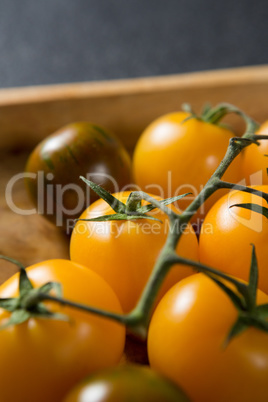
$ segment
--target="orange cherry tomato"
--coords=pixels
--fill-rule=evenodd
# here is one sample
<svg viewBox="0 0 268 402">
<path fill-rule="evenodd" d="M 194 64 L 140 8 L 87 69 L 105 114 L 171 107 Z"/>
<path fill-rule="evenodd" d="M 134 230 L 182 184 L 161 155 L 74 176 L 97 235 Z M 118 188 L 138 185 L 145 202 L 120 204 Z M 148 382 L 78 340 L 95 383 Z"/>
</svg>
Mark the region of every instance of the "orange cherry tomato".
<svg viewBox="0 0 268 402">
<path fill-rule="evenodd" d="M 185 402 L 189 401 L 185 395 L 175 384 L 161 376 L 152 370 L 145 366 L 126 365 L 99 372 L 91 376 L 74 388 L 63 402 L 153 402 Z"/>
<path fill-rule="evenodd" d="M 149 213 L 163 222 L 142 219 L 118 221 L 92 222 L 78 221 L 72 234 L 70 246 L 70 255 L 72 260 L 87 266 L 95 271 L 107 281 L 114 290 L 118 297 L 124 312 L 129 312 L 136 304 L 144 288 L 155 263 L 165 242 L 168 231 L 168 218 L 164 213 L 158 210 L 154 210 Z M 191 226 L 187 225 L 176 250 L 180 255 L 197 260 L 198 256 L 198 245 L 196 236 Z M 176 282 L 194 272 L 191 268 L 184 266 L 177 266 L 169 272 L 160 291 L 160 297 Z M 85 210 L 80 219 L 87 219 L 94 218 L 99 216 L 113 214 L 112 210 L 105 201 L 99 199 Z M 117 198 L 125 204 L 130 192 L 113 194 Z M 160 197 L 154 196 L 157 200 Z"/>
<path fill-rule="evenodd" d="M 268 398 L 267 378 L 268 374 L 268 334 L 258 329 L 251 327 L 231 340 L 229 344 L 224 347 L 224 343 L 229 332 L 237 318 L 237 311 L 229 298 L 213 281 L 202 274 L 196 274 L 183 280 L 172 288 L 162 299 L 156 308 L 150 324 L 148 340 L 148 348 L 149 360 L 152 368 L 177 383 L 189 396 L 191 401 L 196 402 L 250 402 L 254 401 L 266 402 Z M 268 296 L 258 290 L 258 300 L 260 304 L 267 303 Z"/>
<path fill-rule="evenodd" d="M 49 319 L 31 318 L 26 322 L 0 330 L 1 355 L 0 372 L 0 402 L 14 401 L 27 402 L 32 401 L 57 402 L 61 401 L 70 388 L 87 375 L 98 370 L 115 365 L 119 360 L 123 352 L 125 337 L 125 328 L 113 321 L 57 304 L 44 302 L 52 311 L 68 315 L 70 318 L 70 322 Z M 27 273 L 34 287 L 38 287 L 50 281 L 55 281 L 61 283 L 63 288 L 63 298 L 120 313 L 121 307 L 114 293 L 106 282 L 94 272 L 78 264 L 65 260 L 48 260 L 27 268 Z M 16 274 L 0 286 L 0 297 L 14 297 L 18 295 L 18 274 Z M 11 314 L 0 308 L 0 323 L 3 324 Z"/>
<path fill-rule="evenodd" d="M 169 197 L 188 192 L 193 194 L 178 202 L 180 209 L 184 210 L 200 191 L 218 166 L 226 151 L 230 138 L 234 136 L 231 131 L 218 125 L 205 122 L 195 118 L 184 121 L 190 114 L 183 112 L 176 112 L 162 116 L 150 124 L 142 134 L 135 149 L 133 163 L 133 172 L 136 183 L 146 192 L 152 192 L 163 197 Z M 241 155 L 239 155 L 225 173 L 223 179 L 236 183 L 242 179 Z M 200 210 L 194 221 L 200 221 L 211 206 L 226 190 L 221 190 L 207 200 Z"/>
<path fill-rule="evenodd" d="M 241 279 L 248 280 L 248 275 L 251 258 L 251 244 L 255 244 L 259 271 L 259 288 L 268 294 L 268 271 L 267 267 L 268 255 L 267 238 L 268 240 L 268 220 L 260 214 L 240 207 L 230 207 L 235 204 L 250 203 L 267 206 L 267 202 L 260 197 L 243 192 L 237 191 L 233 191 L 220 199 L 211 209 L 208 213 L 205 219 L 202 227 L 199 241 L 200 261 L 205 264 L 212 266 Z M 253 187 L 259 190 L 268 193 L 268 184 L 267 185 Z"/>
<path fill-rule="evenodd" d="M 268 140 L 259 140 L 259 146 L 253 144 L 249 146 L 244 150 L 243 159 L 243 169 L 247 184 L 250 185 L 254 185 L 268 184 L 268 176 L 267 172 L 268 164 Z M 257 135 L 262 134 L 268 135 L 268 121 L 266 121 L 259 129 L 256 133 Z"/>
</svg>

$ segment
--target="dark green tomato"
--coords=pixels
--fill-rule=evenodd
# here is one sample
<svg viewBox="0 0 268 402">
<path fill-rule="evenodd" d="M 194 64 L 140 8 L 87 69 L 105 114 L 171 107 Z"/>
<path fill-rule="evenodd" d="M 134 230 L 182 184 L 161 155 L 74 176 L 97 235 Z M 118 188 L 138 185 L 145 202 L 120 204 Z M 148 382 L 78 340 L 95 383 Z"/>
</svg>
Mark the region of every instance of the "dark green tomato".
<svg viewBox="0 0 268 402">
<path fill-rule="evenodd" d="M 99 126 L 86 122 L 79 122 L 65 126 L 39 143 L 29 157 L 26 167 L 26 183 L 33 201 L 37 207 L 38 212 L 58 225 L 69 229 L 74 219 L 79 217 L 84 209 L 99 197 L 78 177 L 84 176 L 102 186 L 110 192 L 117 192 L 130 182 L 130 158 L 123 146 L 118 139 Z"/>
<path fill-rule="evenodd" d="M 148 367 L 135 365 L 126 365 L 103 371 L 91 376 L 86 380 L 77 386 L 69 393 L 64 402 L 189 402 L 189 400 L 181 390 L 170 381 L 165 379 Z"/>
</svg>

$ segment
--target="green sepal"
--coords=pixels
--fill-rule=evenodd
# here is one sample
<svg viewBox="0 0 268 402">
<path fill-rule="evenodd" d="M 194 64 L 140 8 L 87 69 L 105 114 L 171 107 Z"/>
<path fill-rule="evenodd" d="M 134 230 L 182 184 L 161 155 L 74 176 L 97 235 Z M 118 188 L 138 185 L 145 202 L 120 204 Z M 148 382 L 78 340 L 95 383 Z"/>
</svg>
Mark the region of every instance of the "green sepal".
<svg viewBox="0 0 268 402">
<path fill-rule="evenodd" d="M 168 205 L 173 203 L 191 194 L 190 192 L 174 197 L 168 198 L 163 200 L 159 200 L 159 202 L 163 205 Z M 140 206 L 142 207 L 137 208 L 137 212 L 143 213 L 141 214 L 147 213 L 153 210 L 153 209 L 157 209 L 155 208 L 157 207 L 151 204 L 147 204 L 149 205 Z"/>
<path fill-rule="evenodd" d="M 263 305 L 259 305 L 255 307 L 255 311 L 259 317 L 263 319 L 267 319 L 268 317 L 268 304 L 261 304 Z"/>
<path fill-rule="evenodd" d="M 31 310 L 31 314 L 38 316 L 38 315 L 43 316 L 41 315 L 47 316 L 49 312 L 50 313 L 51 313 L 43 303 L 39 302 L 35 307 Z"/>
<path fill-rule="evenodd" d="M 191 104 L 187 103 L 183 103 L 181 106 L 182 111 L 183 111 L 190 114 L 189 116 L 182 120 L 180 124 L 183 124 L 188 121 L 192 119 L 201 120 L 201 118 L 197 113 L 196 114 L 192 108 Z"/>
<path fill-rule="evenodd" d="M 38 303 L 35 309 L 30 313 L 32 318 L 36 318 L 58 320 L 67 322 L 71 320 L 70 319 L 67 315 L 55 312 L 53 312 L 47 309 L 45 305 L 41 303 Z"/>
<path fill-rule="evenodd" d="M 17 308 L 19 303 L 17 298 L 3 298 L 1 299 L 0 300 L 0 308 L 4 309 L 8 311 L 12 312 Z"/>
<path fill-rule="evenodd" d="M 58 320 L 68 322 L 70 321 L 70 318 L 66 315 L 58 313 L 55 313 L 50 311 L 43 306 L 43 308 L 42 309 L 40 304 L 39 304 L 36 310 L 32 312 L 28 311 L 24 309 L 18 309 L 13 312 L 12 313 L 10 317 L 5 324 L 1 325 L 0 326 L 0 330 L 2 330 L 13 325 L 18 325 L 23 323 L 27 321 L 31 318 L 46 319 Z"/>
<path fill-rule="evenodd" d="M 203 106 L 201 113 L 202 116 L 206 116 L 206 114 L 208 114 L 212 107 L 212 105 L 208 102 L 206 102 Z"/>
<path fill-rule="evenodd" d="M 237 320 L 235 323 L 234 323 L 229 332 L 227 336 L 224 341 L 223 347 L 226 348 L 230 342 L 233 338 L 239 335 L 245 330 L 248 328 L 248 325 L 244 323 L 240 316 Z"/>
<path fill-rule="evenodd" d="M 67 315 L 55 312 L 50 311 L 44 304 L 39 302 L 35 307 L 30 313 L 32 318 L 40 318 L 57 320 L 66 321 L 70 321 L 70 319 Z"/>
<path fill-rule="evenodd" d="M 181 106 L 181 108 L 184 112 L 189 113 L 192 115 L 195 115 L 195 113 L 192 108 L 191 104 L 185 102 L 185 104 L 184 102 Z"/>
<path fill-rule="evenodd" d="M 15 325 L 22 324 L 22 323 L 27 321 L 31 317 L 31 313 L 26 310 L 22 309 L 18 309 L 14 311 L 13 311 L 10 317 L 6 323 L 0 326 L 0 330 L 4 329 L 10 326 Z"/>
<path fill-rule="evenodd" d="M 244 318 L 243 318 L 247 324 L 248 326 L 252 326 L 261 330 L 262 331 L 268 332 L 268 323 L 266 320 L 259 316 L 255 314 L 255 309 L 251 315 Z"/>
<path fill-rule="evenodd" d="M 45 295 L 49 294 L 52 290 L 54 290 L 57 297 L 61 297 L 62 293 L 62 289 L 60 284 L 56 282 L 49 282 L 45 284 L 38 288 L 29 289 L 29 290 L 21 294 L 20 295 L 18 299 L 17 299 L 20 306 L 20 307 L 32 312 L 35 311 L 40 301 L 40 295 Z"/>
<path fill-rule="evenodd" d="M 47 294 L 51 292 L 51 290 L 54 290 L 57 297 L 61 297 L 62 295 L 62 286 L 60 283 L 56 282 L 49 282 L 43 285 L 39 288 L 38 287 L 38 292 L 40 293 Z"/>
<path fill-rule="evenodd" d="M 110 205 L 110 206 L 115 212 L 120 213 L 125 213 L 126 208 L 125 204 L 120 201 L 117 199 L 111 194 L 103 188 L 95 183 L 89 180 L 82 176 L 80 176 L 80 180 L 81 178 L 95 193 Z"/>
<path fill-rule="evenodd" d="M 251 262 L 249 278 L 248 290 L 249 294 L 250 302 L 252 308 L 256 306 L 257 289 L 258 283 L 258 266 L 256 254 L 254 245 L 252 245 L 252 251 Z"/>
<path fill-rule="evenodd" d="M 262 215 L 267 218 L 268 218 L 268 208 L 261 206 L 257 204 L 251 203 L 243 203 L 241 204 L 235 204 L 231 206 L 230 207 L 230 208 L 235 207 L 239 207 L 250 210 L 254 212 L 256 212 Z"/>
<path fill-rule="evenodd" d="M 214 276 L 209 274 L 208 276 L 227 294 L 235 306 L 239 311 L 244 309 L 245 306 L 244 305 L 243 301 L 238 295 L 222 282 L 219 280 Z"/>
<path fill-rule="evenodd" d="M 225 345 L 225 348 L 231 340 L 235 337 L 242 333 L 242 332 L 250 327 L 253 327 L 268 333 L 268 322 L 260 316 L 256 315 L 256 311 L 258 311 L 257 307 L 250 313 L 245 312 L 240 313 L 240 314 L 237 320 L 231 328 L 227 337 L 226 337 L 224 345 Z"/>
<path fill-rule="evenodd" d="M 268 322 L 266 321 L 268 316 L 268 304 L 258 306 L 256 305 L 258 284 L 258 266 L 256 254 L 255 247 L 252 243 L 252 250 L 251 263 L 249 277 L 249 282 L 244 291 L 240 292 L 241 295 L 244 299 L 244 307 L 239 308 L 232 297 L 231 298 L 236 307 L 238 307 L 239 315 L 238 319 L 231 328 L 229 333 L 225 341 L 224 346 L 226 347 L 232 339 L 240 334 L 249 327 L 253 327 L 258 329 L 262 331 L 268 332 Z"/>
<path fill-rule="evenodd" d="M 48 311 L 48 313 L 47 314 L 43 313 L 39 315 L 32 315 L 32 318 L 45 319 L 54 320 L 56 321 L 71 322 L 71 318 L 68 316 L 63 314 L 57 313 L 53 313 Z"/>
<path fill-rule="evenodd" d="M 25 269 L 23 268 L 20 269 L 19 280 L 19 288 L 20 296 L 22 296 L 27 293 L 34 288 L 27 274 Z"/>
</svg>

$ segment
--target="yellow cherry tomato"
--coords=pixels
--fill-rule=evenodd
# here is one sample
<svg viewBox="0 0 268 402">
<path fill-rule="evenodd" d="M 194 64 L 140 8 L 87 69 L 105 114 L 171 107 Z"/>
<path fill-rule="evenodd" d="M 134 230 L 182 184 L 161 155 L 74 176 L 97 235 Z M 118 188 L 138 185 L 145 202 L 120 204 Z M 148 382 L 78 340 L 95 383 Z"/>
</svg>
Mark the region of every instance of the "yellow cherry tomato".
<svg viewBox="0 0 268 402">
<path fill-rule="evenodd" d="M 178 202 L 179 207 L 184 210 L 200 191 L 218 166 L 226 151 L 230 139 L 234 136 L 231 131 L 218 125 L 202 121 L 196 118 L 191 118 L 185 121 L 190 115 L 184 112 L 176 112 L 162 116 L 150 124 L 142 134 L 135 148 L 133 163 L 133 172 L 136 183 L 145 191 L 157 194 L 164 198 L 174 196 L 183 193 L 189 192 L 193 194 Z M 242 179 L 241 155 L 239 155 L 225 173 L 222 179 L 236 183 Z M 201 208 L 195 220 L 200 220 L 211 206 L 226 190 L 220 190 L 207 201 Z"/>
<path fill-rule="evenodd" d="M 259 140 L 259 146 L 253 144 L 249 146 L 244 150 L 243 159 L 243 169 L 246 180 L 248 185 L 261 184 L 268 184 L 268 177 L 267 173 L 268 163 L 268 140 Z M 256 133 L 258 135 L 262 134 L 268 135 L 268 121 L 264 122 Z"/>
<path fill-rule="evenodd" d="M 263 402 L 268 401 L 268 389 L 267 385 L 268 369 L 268 334 L 252 327 L 232 339 L 228 345 L 224 347 L 224 343 L 228 334 L 238 315 L 237 311 L 229 298 L 213 281 L 202 274 L 196 274 L 183 280 L 177 284 L 162 298 L 155 311 L 149 328 L 148 345 L 149 360 L 152 368 L 177 383 L 189 396 L 192 402 L 250 402 L 254 401 Z M 262 304 L 268 301 L 267 295 L 258 291 L 258 302 Z"/>
<path fill-rule="evenodd" d="M 236 277 L 246 280 L 248 279 L 248 273 L 251 257 L 251 243 L 255 245 L 259 271 L 259 288 L 268 294 L 268 271 L 267 267 L 268 255 L 267 238 L 268 240 L 268 222 L 267 218 L 260 214 L 240 207 L 230 207 L 235 204 L 252 203 L 267 207 L 267 202 L 261 197 L 247 193 L 238 191 L 233 191 L 220 199 L 211 209 L 208 213 L 205 219 L 202 227 L 199 241 L 200 261 L 203 263 L 219 269 Z M 253 187 L 268 194 L 268 184 L 267 185 Z"/>
<path fill-rule="evenodd" d="M 115 365 L 119 360 L 123 352 L 125 337 L 125 331 L 124 327 L 112 321 L 81 311 L 53 303 L 43 302 L 49 307 L 51 311 L 65 314 L 71 318 L 69 322 L 49 319 L 31 318 L 26 322 L 0 330 L 1 357 L 0 370 L 0 402 L 7 402 L 12 401 L 27 402 L 31 401 L 48 402 L 60 402 L 63 397 L 76 383 L 87 375 L 98 370 Z M 107 283 L 94 272 L 76 263 L 65 260 L 48 260 L 27 268 L 27 273 L 35 288 L 51 281 L 62 283 L 64 298 L 103 309 L 120 313 L 121 308 L 117 298 Z M 18 273 L 3 284 L 0 288 L 0 298 L 6 298 L 18 296 Z M 11 314 L 0 308 L 0 323 L 3 324 Z"/>
<path fill-rule="evenodd" d="M 72 260 L 87 266 L 96 272 L 106 280 L 114 290 L 118 297 L 124 312 L 129 312 L 136 304 L 144 288 L 155 263 L 166 240 L 169 227 L 167 215 L 159 210 L 155 210 L 148 213 L 163 222 L 142 219 L 118 221 L 92 222 L 78 221 L 72 234 L 70 246 L 70 255 Z M 198 260 L 198 245 L 196 236 L 191 226 L 187 225 L 176 250 L 181 256 Z M 177 266 L 169 272 L 160 291 L 160 297 L 176 282 L 194 272 L 191 268 L 184 266 Z M 88 219 L 114 213 L 106 202 L 100 199 L 87 208 L 81 216 L 80 219 Z M 114 197 L 125 203 L 131 192 L 114 193 Z M 154 196 L 157 200 L 160 197 Z"/>
</svg>

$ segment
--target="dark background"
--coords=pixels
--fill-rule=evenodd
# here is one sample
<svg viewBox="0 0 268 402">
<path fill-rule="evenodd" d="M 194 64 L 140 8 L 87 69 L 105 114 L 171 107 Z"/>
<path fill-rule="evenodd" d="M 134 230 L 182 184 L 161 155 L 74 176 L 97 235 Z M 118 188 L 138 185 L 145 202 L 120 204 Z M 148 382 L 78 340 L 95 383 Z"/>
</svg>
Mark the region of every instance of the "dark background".
<svg viewBox="0 0 268 402">
<path fill-rule="evenodd" d="M 0 0 L 0 87 L 112 79 L 145 76 L 173 74 L 184 72 L 268 63 L 268 1 L 228 0 L 221 2 L 213 0 L 55 0 Z"/>
</svg>

